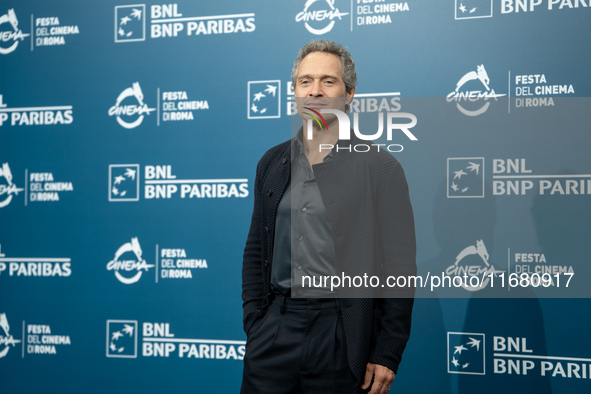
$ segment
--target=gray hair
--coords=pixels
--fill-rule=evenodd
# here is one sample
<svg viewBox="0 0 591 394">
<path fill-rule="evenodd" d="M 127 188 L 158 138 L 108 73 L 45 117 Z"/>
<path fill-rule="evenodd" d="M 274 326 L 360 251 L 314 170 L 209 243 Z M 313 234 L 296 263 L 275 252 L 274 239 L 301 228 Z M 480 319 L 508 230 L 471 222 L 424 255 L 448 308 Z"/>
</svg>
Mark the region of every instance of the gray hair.
<svg viewBox="0 0 591 394">
<path fill-rule="evenodd" d="M 355 63 L 348 49 L 339 44 L 332 41 L 318 39 L 310 42 L 302 47 L 299 51 L 293 66 L 291 76 L 293 87 L 295 87 L 300 64 L 305 57 L 311 53 L 316 52 L 321 52 L 337 55 L 341 61 L 341 75 L 345 84 L 346 92 L 348 92 L 356 86 L 357 82 L 357 76 L 355 68 Z M 350 111 L 350 104 L 347 104 L 345 109 L 347 113 Z"/>
</svg>

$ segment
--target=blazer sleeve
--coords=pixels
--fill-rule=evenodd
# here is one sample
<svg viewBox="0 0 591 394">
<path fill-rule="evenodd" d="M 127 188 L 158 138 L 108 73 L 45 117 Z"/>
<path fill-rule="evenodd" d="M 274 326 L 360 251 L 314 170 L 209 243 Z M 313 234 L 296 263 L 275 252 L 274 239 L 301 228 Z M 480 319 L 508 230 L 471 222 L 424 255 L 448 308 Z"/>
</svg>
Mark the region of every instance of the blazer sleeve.
<svg viewBox="0 0 591 394">
<path fill-rule="evenodd" d="M 245 333 L 247 333 L 252 325 L 259 316 L 263 314 L 262 308 L 266 300 L 264 294 L 262 271 L 262 252 L 261 248 L 262 238 L 261 224 L 263 211 L 262 206 L 261 189 L 262 185 L 261 172 L 262 160 L 258 162 L 255 180 L 254 193 L 254 205 L 251 223 L 243 255 L 242 276 L 243 323 Z"/>
<path fill-rule="evenodd" d="M 376 204 L 378 223 L 378 235 L 382 266 L 381 281 L 385 280 L 389 276 L 416 276 L 416 244 L 414 218 L 407 183 L 402 166 L 395 160 L 393 166 L 391 161 L 387 166 L 381 166 L 381 172 L 383 176 L 378 177 Z M 410 335 L 412 311 L 414 300 L 414 288 L 401 291 L 398 288 L 396 293 L 386 293 L 384 298 L 375 300 L 380 307 L 376 312 L 377 334 L 374 347 L 371 353 L 369 361 L 387 367 L 396 373 Z"/>
</svg>

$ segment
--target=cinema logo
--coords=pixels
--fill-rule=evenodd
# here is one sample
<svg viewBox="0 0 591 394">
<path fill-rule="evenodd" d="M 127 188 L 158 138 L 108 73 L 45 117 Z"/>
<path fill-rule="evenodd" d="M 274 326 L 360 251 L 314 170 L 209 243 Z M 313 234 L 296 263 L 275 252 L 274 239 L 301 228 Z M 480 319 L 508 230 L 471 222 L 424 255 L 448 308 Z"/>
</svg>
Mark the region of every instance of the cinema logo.
<svg viewBox="0 0 591 394">
<path fill-rule="evenodd" d="M 68 277 L 72 274 L 71 263 L 71 258 L 42 258 L 20 257 L 6 257 L 4 253 L 0 253 L 0 278 L 5 276 L 16 277 Z M 0 249 L 1 252 L 1 244 Z"/>
<path fill-rule="evenodd" d="M 156 110 L 155 108 L 149 108 L 147 104 L 144 101 L 144 95 L 138 81 L 134 82 L 131 87 L 124 89 L 119 95 L 114 105 L 108 111 L 109 116 L 115 116 L 118 124 L 127 129 L 137 128 L 143 121 L 145 116 Z M 127 100 L 129 97 L 132 101 Z M 135 102 L 131 104 L 134 100 Z"/>
<path fill-rule="evenodd" d="M 6 14 L 0 16 L 0 54 L 5 55 L 11 53 L 17 49 L 19 42 L 23 42 L 26 37 L 31 35 L 23 33 L 19 27 L 19 21 L 13 9 L 8 9 Z"/>
<path fill-rule="evenodd" d="M 73 107 L 69 105 L 63 106 L 18 107 L 9 107 L 3 101 L 3 96 L 0 94 L 0 127 L 4 126 L 5 122 L 9 121 L 11 126 L 27 126 L 69 124 L 73 123 Z"/>
<path fill-rule="evenodd" d="M 154 264 L 147 264 L 146 260 L 141 257 L 143 253 L 137 237 L 133 237 L 130 242 L 124 243 L 116 252 L 113 260 L 108 263 L 106 267 L 108 271 L 113 271 L 116 277 L 120 282 L 128 285 L 138 282 L 141 278 L 143 273 L 154 267 Z"/>
<path fill-rule="evenodd" d="M 483 240 L 476 240 L 475 245 L 466 246 L 456 257 L 455 262 L 446 269 L 445 273 L 451 277 L 449 286 L 460 287 L 471 292 L 475 292 L 483 289 L 487 287 L 492 277 L 504 272 L 495 269 L 489 262 L 489 255 Z"/>
<path fill-rule="evenodd" d="M 459 111 L 468 116 L 477 116 L 486 112 L 490 105 L 490 100 L 498 101 L 496 98 L 506 96 L 506 94 L 498 94 L 489 86 L 490 80 L 486 71 L 483 65 L 478 65 L 476 71 L 471 71 L 467 73 L 457 82 L 455 90 L 447 94 L 447 102 L 455 102 Z"/>
<path fill-rule="evenodd" d="M 6 357 L 8 353 L 11 348 L 15 348 L 18 343 L 21 343 L 21 340 L 15 338 L 11 335 L 10 330 L 10 326 L 7 319 L 6 313 L 0 313 L 0 335 L 0 353 L 0 358 Z"/>
<path fill-rule="evenodd" d="M 18 193 L 23 191 L 23 188 L 18 188 L 14 182 L 13 184 L 13 177 L 12 172 L 8 163 L 3 163 L 0 169 L 0 179 L 4 180 L 0 184 L 0 208 L 5 207 L 10 204 L 14 196 L 18 195 Z"/>
<path fill-rule="evenodd" d="M 378 132 L 368 135 L 362 134 L 359 128 L 359 113 L 355 112 L 353 115 L 353 130 L 355 134 L 359 139 L 367 141 L 372 141 L 381 137 L 384 132 L 384 117 L 386 117 L 386 132 L 387 140 L 392 141 L 394 130 L 400 130 L 412 141 L 417 141 L 417 138 L 408 130 L 417 125 L 417 119 L 415 115 L 409 113 L 399 112 L 381 112 L 377 113 L 378 119 Z M 322 114 L 331 114 L 336 116 L 339 126 L 339 141 L 351 140 L 351 133 L 350 120 L 347 114 L 341 110 L 323 108 L 318 110 L 311 107 L 302 107 L 302 114 L 307 116 L 305 124 L 305 135 L 308 140 L 313 140 L 313 126 L 315 121 L 319 128 L 328 130 L 328 125 Z M 338 151 L 342 150 L 361 153 L 368 152 L 373 149 L 379 150 L 384 149 L 390 152 L 401 152 L 404 147 L 400 144 L 362 144 L 336 145 L 336 150 Z M 329 151 L 333 149 L 335 145 L 329 144 L 319 144 L 319 151 Z M 409 119 L 410 123 L 394 123 L 394 119 Z"/>
<path fill-rule="evenodd" d="M 335 25 L 337 20 L 342 20 L 342 17 L 350 14 L 348 13 L 342 13 L 335 5 L 335 0 L 306 0 L 303 10 L 296 15 L 295 20 L 297 22 L 303 22 L 306 29 L 311 33 L 315 35 L 322 35 L 331 31 Z"/>
</svg>

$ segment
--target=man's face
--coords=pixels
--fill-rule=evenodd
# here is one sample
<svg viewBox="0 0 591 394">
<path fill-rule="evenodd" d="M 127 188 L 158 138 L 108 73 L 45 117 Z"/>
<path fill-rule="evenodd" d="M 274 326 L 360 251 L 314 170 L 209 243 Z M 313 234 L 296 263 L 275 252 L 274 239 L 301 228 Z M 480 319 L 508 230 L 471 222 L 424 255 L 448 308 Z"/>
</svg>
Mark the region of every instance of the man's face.
<svg viewBox="0 0 591 394">
<path fill-rule="evenodd" d="M 314 109 L 318 111 L 323 108 L 329 108 L 338 109 L 344 111 L 345 104 L 349 101 L 345 97 L 352 98 L 355 90 L 354 88 L 347 92 L 341 73 L 342 66 L 339 57 L 335 55 L 322 52 L 312 52 L 304 58 L 300 64 L 294 92 L 300 113 L 305 120 L 309 116 L 302 114 L 301 108 L 306 107 Z"/>
</svg>

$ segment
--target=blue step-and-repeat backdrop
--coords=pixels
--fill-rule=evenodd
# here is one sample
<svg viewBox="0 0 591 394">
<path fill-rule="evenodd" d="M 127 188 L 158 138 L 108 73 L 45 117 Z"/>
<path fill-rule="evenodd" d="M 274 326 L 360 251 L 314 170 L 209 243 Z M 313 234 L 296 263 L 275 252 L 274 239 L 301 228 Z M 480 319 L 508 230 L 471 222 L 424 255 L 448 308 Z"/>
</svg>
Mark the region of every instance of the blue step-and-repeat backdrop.
<svg viewBox="0 0 591 394">
<path fill-rule="evenodd" d="M 369 114 L 380 111 L 413 113 L 419 122 L 412 130 L 416 142 L 399 132 L 392 138 L 405 149 L 395 155 L 405 168 L 415 214 L 420 274 L 488 279 L 484 287 L 507 287 L 503 297 L 479 297 L 487 291 L 460 286 L 451 295 L 429 286 L 415 302 L 412 333 L 392 391 L 423 393 L 583 393 L 591 391 L 591 352 L 588 290 L 591 225 L 590 97 L 591 93 L 589 32 L 591 9 L 590 0 L 415 0 L 181 1 L 169 4 L 152 2 L 1 0 L 0 15 L 0 391 L 4 393 L 239 392 L 245 348 L 240 295 L 242 254 L 251 217 L 256 163 L 267 149 L 288 139 L 295 102 L 289 74 L 298 49 L 313 38 L 332 39 L 348 47 L 356 61 L 359 83 L 352 111 Z M 570 279 L 574 293 L 562 292 Z"/>
</svg>

